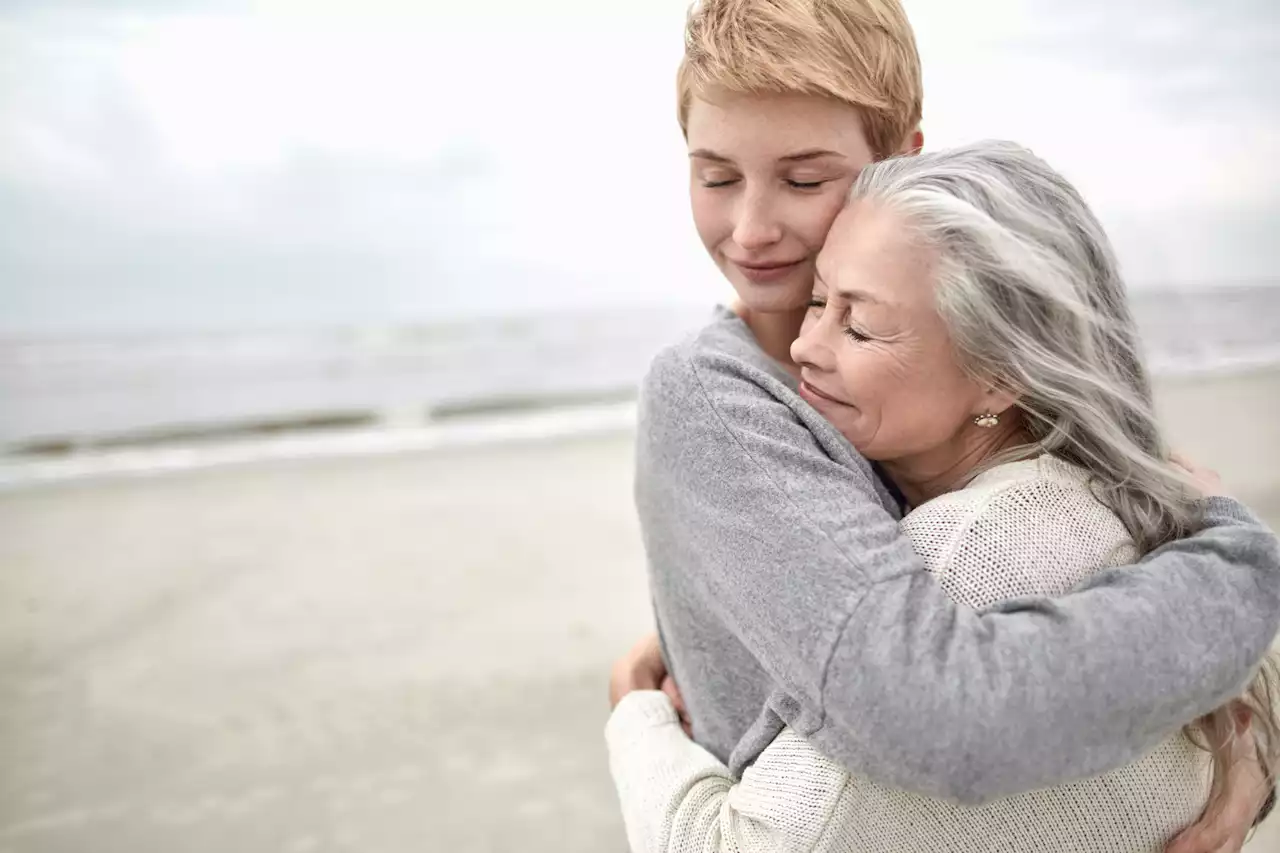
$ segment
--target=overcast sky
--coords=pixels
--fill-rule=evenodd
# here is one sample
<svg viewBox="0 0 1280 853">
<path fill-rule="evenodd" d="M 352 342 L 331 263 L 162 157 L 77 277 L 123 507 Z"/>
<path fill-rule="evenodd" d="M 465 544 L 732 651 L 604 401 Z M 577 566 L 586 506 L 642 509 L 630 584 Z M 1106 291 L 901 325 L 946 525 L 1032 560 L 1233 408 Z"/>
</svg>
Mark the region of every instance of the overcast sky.
<svg viewBox="0 0 1280 853">
<path fill-rule="evenodd" d="M 674 121 L 673 72 L 680 53 L 685 0 L 458 2 L 178 0 L 0 0 L 0 333 L 415 323 L 468 313 L 515 313 L 566 306 L 710 301 L 722 292 L 688 222 L 682 142 Z M 995 135 L 1027 143 L 1074 179 L 1108 223 L 1135 286 L 1191 285 L 1275 278 L 1280 267 L 1280 6 L 1272 0 L 1086 0 L 1069 4 L 1048 0 L 907 0 L 926 69 L 925 130 L 929 148 Z"/>
</svg>

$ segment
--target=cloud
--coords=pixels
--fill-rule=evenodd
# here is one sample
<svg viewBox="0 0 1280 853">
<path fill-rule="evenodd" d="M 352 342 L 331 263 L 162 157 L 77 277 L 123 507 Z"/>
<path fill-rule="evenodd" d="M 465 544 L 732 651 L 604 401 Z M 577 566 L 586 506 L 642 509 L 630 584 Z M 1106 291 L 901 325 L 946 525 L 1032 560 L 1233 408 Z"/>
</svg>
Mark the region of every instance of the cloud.
<svg viewBox="0 0 1280 853">
<path fill-rule="evenodd" d="M 682 153 L 668 98 L 679 38 L 663 53 L 644 40 L 625 46 L 568 29 L 539 35 L 486 28 L 444 33 L 362 20 L 363 28 L 285 19 L 199 13 L 143 19 L 95 15 L 13 20 L 0 29 L 0 49 L 20 71 L 25 86 L 3 91 L 0 138 L 0 321 L 7 329 L 124 323 L 134 310 L 139 324 L 230 321 L 238 301 L 243 322 L 298 320 L 392 323 L 474 310 L 498 312 L 577 302 L 689 300 L 688 258 L 703 269 L 684 210 Z M 646 265 L 618 267 L 615 231 L 651 235 Z M 616 66 L 609 75 L 584 74 L 584 68 Z"/>
<path fill-rule="evenodd" d="M 136 0 L 108 5 L 45 0 L 0 5 L 0 333 L 35 329 L 412 322 L 471 311 L 499 313 L 572 305 L 706 300 L 719 291 L 688 219 L 682 149 L 670 102 L 685 2 L 600 4 L 524 4 L 507 18 L 500 4 L 377 3 L 376 14 L 354 4 L 315 3 Z M 1254 46 L 1226 60 L 1236 23 L 1218 23 L 1189 5 L 1169 27 L 1205 26 L 1206 59 L 1178 64 L 1176 51 L 1155 37 L 1124 55 L 1145 12 L 1095 0 L 1081 13 L 1055 4 L 1031 13 L 1009 0 L 983 7 L 1002 16 L 990 23 L 948 0 L 919 0 L 911 9 L 921 34 L 927 78 L 926 128 L 932 146 L 995 134 L 1031 144 L 1081 185 L 1115 233 L 1135 280 L 1166 281 L 1171 257 L 1181 275 L 1238 279 L 1280 265 L 1280 250 L 1269 236 L 1280 185 L 1269 151 L 1280 139 L 1274 102 L 1222 119 L 1178 107 L 1167 77 L 1175 66 L 1206 70 L 1177 84 L 1225 109 L 1224 86 L 1254 98 L 1267 87 L 1247 80 L 1275 58 Z"/>
<path fill-rule="evenodd" d="M 1069 58 L 1076 65 L 1121 75 L 1142 94 L 1167 109 L 1207 118 L 1238 117 L 1260 108 L 1269 120 L 1275 120 L 1274 87 L 1280 80 L 1280 7 L 1270 0 L 1224 0 L 1208 4 L 1195 0 L 1131 0 L 1122 4 L 1103 0 L 1083 0 L 1069 4 L 1035 0 L 1037 26 L 1017 46 L 1021 56 L 1044 56 L 1046 52 Z"/>
<path fill-rule="evenodd" d="M 84 17 L 116 17 L 129 14 L 152 14 L 175 15 L 193 11 L 206 12 L 213 10 L 246 10 L 252 8 L 255 0 L 110 0 L 109 4 L 98 0 L 0 0 L 0 17 L 11 20 L 23 17 L 49 17 L 69 15 Z"/>
</svg>

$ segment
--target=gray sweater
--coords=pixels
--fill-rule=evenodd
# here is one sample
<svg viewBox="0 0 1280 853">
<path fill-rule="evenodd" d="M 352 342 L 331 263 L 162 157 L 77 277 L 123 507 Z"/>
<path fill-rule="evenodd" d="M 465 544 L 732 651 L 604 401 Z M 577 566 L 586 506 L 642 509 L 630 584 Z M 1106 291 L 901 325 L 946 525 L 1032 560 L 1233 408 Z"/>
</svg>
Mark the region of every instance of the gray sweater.
<svg viewBox="0 0 1280 853">
<path fill-rule="evenodd" d="M 1158 548 L 1136 566 L 1104 571 L 1064 598 L 1020 599 L 978 612 L 950 601 L 897 528 L 898 507 L 868 465 L 833 427 L 796 395 L 792 378 L 758 348 L 745 324 L 723 309 L 708 328 L 657 356 L 641 391 L 636 490 L 657 620 L 669 666 L 686 699 L 696 740 L 739 774 L 787 724 L 851 772 L 918 793 L 971 805 L 1104 772 L 1133 761 L 1188 722 L 1243 691 L 1280 627 L 1280 544 L 1243 506 L 1224 498 L 1206 502 L 1207 527 L 1194 537 Z"/>
</svg>

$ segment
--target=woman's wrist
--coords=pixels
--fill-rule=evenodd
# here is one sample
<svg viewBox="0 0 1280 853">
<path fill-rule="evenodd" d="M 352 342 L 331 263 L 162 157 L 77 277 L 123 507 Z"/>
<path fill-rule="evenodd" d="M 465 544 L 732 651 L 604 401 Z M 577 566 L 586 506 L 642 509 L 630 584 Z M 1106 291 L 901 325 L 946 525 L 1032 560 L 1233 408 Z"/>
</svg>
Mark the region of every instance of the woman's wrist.
<svg viewBox="0 0 1280 853">
<path fill-rule="evenodd" d="M 1272 781 L 1266 798 L 1263 803 L 1252 825 L 1256 827 L 1269 817 L 1275 806 L 1276 802 L 1277 794 L 1275 782 Z"/>
</svg>

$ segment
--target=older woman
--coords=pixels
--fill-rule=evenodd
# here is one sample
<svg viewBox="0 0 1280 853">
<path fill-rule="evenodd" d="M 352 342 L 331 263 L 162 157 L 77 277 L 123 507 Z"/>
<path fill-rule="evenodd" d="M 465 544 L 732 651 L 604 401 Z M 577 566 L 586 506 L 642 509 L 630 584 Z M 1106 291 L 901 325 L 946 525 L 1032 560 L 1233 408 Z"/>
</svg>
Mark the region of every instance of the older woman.
<svg viewBox="0 0 1280 853">
<path fill-rule="evenodd" d="M 1197 528 L 1199 511 L 1180 472 L 1167 461 L 1122 284 L 1105 235 L 1083 201 L 1061 177 L 1020 147 L 1005 143 L 985 143 L 942 153 L 887 161 L 864 170 L 819 257 L 811 312 L 791 353 L 801 370 L 800 394 L 866 458 L 875 461 L 913 508 L 901 526 L 928 569 L 955 601 L 979 609 L 1013 597 L 1061 595 L 1101 569 L 1134 561 Z M 976 805 L 962 805 L 893 787 L 835 764 L 792 727 L 784 728 L 737 780 L 722 761 L 684 736 L 667 695 L 638 689 L 621 699 L 607 728 L 611 761 L 633 850 L 1001 850 L 1155 851 L 1200 814 L 1223 777 L 1225 745 L 1235 725 L 1224 710 L 1191 731 L 1165 739 L 1126 766 L 1074 782 Z M 1249 697 L 1261 748 L 1271 751 L 1275 727 L 1260 680 Z M 850 617 L 867 634 L 886 616 L 865 608 Z M 1062 752 L 1091 750 L 1071 736 L 1036 748 Z M 997 680 L 1015 661 L 1000 657 L 987 661 L 986 677 Z M 864 751 L 882 765 L 893 757 L 869 742 Z M 1124 706 L 1122 694 L 1098 699 Z M 1016 641 L 1000 651 L 1017 654 Z"/>
</svg>

